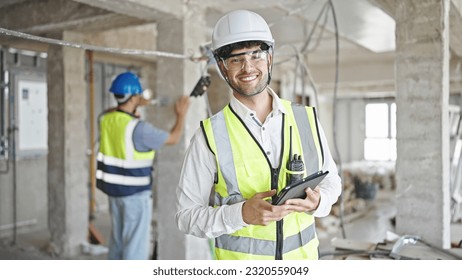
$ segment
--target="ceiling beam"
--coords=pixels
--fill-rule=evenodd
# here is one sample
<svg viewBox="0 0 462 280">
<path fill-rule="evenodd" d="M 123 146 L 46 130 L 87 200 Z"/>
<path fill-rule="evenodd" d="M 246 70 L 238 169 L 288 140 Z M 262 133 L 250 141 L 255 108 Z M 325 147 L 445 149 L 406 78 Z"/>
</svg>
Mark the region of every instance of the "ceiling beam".
<svg viewBox="0 0 462 280">
<path fill-rule="evenodd" d="M 396 5 L 396 0 L 368 0 L 372 5 L 376 6 L 381 9 L 390 16 L 390 17 L 395 18 L 395 11 L 397 4 Z"/>
<path fill-rule="evenodd" d="M 120 15 L 112 13 L 107 13 L 109 14 L 104 14 L 95 16 L 76 19 L 46 24 L 39 25 L 35 25 L 31 27 L 21 30 L 22 32 L 27 33 L 39 34 L 42 33 L 52 33 L 56 31 L 73 30 L 84 32 L 97 31 L 103 31 L 111 29 L 127 27 L 128 26 L 138 25 L 147 23 L 146 21 L 136 18 L 129 17 L 124 15 Z"/>
<path fill-rule="evenodd" d="M 130 18 L 126 16 L 114 14 L 106 10 L 93 7 L 72 1 L 62 0 L 44 0 L 42 1 L 22 1 L 17 4 L 0 8 L 0 26 L 4 28 L 27 33 L 35 33 L 33 34 L 60 32 L 64 30 L 77 30 L 80 28 L 104 30 L 105 29 L 143 23 L 147 22 L 136 18 Z"/>
<path fill-rule="evenodd" d="M 158 21 L 170 18 L 182 18 L 183 14 L 183 0 L 171 0 L 167 1 L 163 0 L 72 0 L 76 2 L 113 12 L 118 14 L 125 15 L 149 21 Z"/>
<path fill-rule="evenodd" d="M 284 5 L 280 0 L 256 0 L 252 1 L 244 0 L 222 1 L 210 0 L 202 0 L 201 2 L 208 8 L 216 10 L 222 13 L 225 13 L 237 9 L 242 9 L 243 6 L 248 10 L 252 10 L 265 9 L 273 7 L 287 7 L 290 3 L 285 2 L 288 5 Z"/>
<path fill-rule="evenodd" d="M 451 4 L 449 12 L 449 22 L 450 26 L 449 29 L 450 35 L 449 33 L 450 47 L 451 51 L 459 57 L 462 57 L 462 18 L 460 6 L 457 1 L 451 0 Z M 393 18 L 395 17 L 395 11 L 397 4 L 396 0 L 367 0 L 372 4 L 380 8 L 389 15 Z"/>
</svg>

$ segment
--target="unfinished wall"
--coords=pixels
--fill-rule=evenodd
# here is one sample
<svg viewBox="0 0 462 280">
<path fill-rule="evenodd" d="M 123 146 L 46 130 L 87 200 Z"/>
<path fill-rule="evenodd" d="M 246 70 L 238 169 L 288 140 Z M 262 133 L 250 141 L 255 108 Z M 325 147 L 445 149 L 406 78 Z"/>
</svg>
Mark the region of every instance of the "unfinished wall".
<svg viewBox="0 0 462 280">
<path fill-rule="evenodd" d="M 158 218 L 158 240 L 159 244 L 158 253 L 159 259 L 204 259 L 209 258 L 209 252 L 207 240 L 185 235 L 178 230 L 175 220 L 176 206 L 176 189 L 178 182 L 185 150 L 189 144 L 189 140 L 199 126 L 199 121 L 206 117 L 206 108 L 203 96 L 191 100 L 190 109 L 187 114 L 184 133 L 180 143 L 174 146 L 165 147 L 157 153 L 158 161 L 158 196 L 154 198 L 157 202 L 158 210 L 155 214 Z M 203 29 L 205 25 L 203 11 L 196 7 L 191 7 L 183 20 L 173 19 L 166 20 L 158 24 L 157 50 L 175 53 L 187 53 L 187 48 L 199 47 L 205 40 Z M 201 75 L 201 69 L 205 66 L 185 60 L 168 58 L 159 58 L 158 63 L 156 92 L 158 97 L 168 97 L 175 100 L 184 95 L 189 95 Z M 173 126 L 175 119 L 173 106 L 168 106 L 159 109 L 156 115 L 156 122 L 161 128 L 169 130 Z"/>
<path fill-rule="evenodd" d="M 87 138 L 85 126 L 87 116 L 85 71 L 83 50 L 69 48 L 58 46 L 50 46 L 47 72 L 49 115 L 48 114 L 49 126 L 48 138 L 49 144 L 48 167 L 48 193 L 49 227 L 51 235 L 51 242 L 54 246 L 55 253 L 64 256 L 72 256 L 80 253 L 80 243 L 87 241 L 89 215 L 88 192 L 88 174 L 87 170 L 88 160 L 86 156 L 87 146 Z M 82 40 L 78 34 L 64 32 L 63 38 L 72 41 Z"/>
</svg>

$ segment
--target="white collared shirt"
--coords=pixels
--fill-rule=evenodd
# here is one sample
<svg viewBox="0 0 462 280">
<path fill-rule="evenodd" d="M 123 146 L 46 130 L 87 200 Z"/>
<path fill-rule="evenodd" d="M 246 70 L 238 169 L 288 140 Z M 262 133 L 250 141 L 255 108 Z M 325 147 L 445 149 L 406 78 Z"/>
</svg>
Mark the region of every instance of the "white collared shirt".
<svg viewBox="0 0 462 280">
<path fill-rule="evenodd" d="M 231 205 L 224 205 L 214 208 L 209 206 L 210 193 L 214 185 L 214 180 L 217 169 L 215 157 L 209 149 L 201 129 L 199 128 L 194 135 L 186 152 L 177 192 L 177 211 L 176 218 L 179 229 L 185 233 L 204 238 L 214 238 L 224 234 L 230 234 L 248 225 L 242 219 L 242 202 Z M 277 168 L 280 159 L 282 115 L 286 111 L 279 98 L 272 90 L 267 88 L 273 98 L 272 105 L 272 110 L 268 115 L 263 124 L 258 119 L 255 112 L 246 107 L 232 95 L 230 105 L 262 147 L 271 163 L 273 168 Z M 324 164 L 322 170 L 328 170 L 329 174 L 319 185 L 321 192 L 321 200 L 317 210 L 312 214 L 316 217 L 323 217 L 329 214 L 332 206 L 337 200 L 341 192 L 341 182 L 336 165 L 332 158 L 324 132 L 318 121 L 319 132 L 324 154 Z"/>
</svg>

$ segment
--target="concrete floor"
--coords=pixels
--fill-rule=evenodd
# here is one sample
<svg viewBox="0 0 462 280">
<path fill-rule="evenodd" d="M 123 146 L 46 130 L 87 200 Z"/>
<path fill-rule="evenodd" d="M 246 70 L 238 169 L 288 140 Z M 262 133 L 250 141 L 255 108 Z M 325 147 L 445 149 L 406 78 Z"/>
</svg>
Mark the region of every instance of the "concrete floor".
<svg viewBox="0 0 462 280">
<path fill-rule="evenodd" d="M 52 260 L 63 259 L 63 258 L 53 255 L 53 249 L 49 244 L 50 237 L 48 231 L 39 231 L 35 232 L 17 234 L 16 240 L 13 240 L 13 237 L 3 238 L 0 242 L 0 260 Z M 100 252 L 106 249 L 103 245 L 95 245 L 85 244 L 81 246 L 82 248 L 82 254 L 70 259 L 79 260 L 105 260 L 107 255 Z M 94 222 L 95 227 L 102 236 L 104 237 L 107 245 L 110 229 L 110 218 L 107 213 L 96 215 Z M 88 251 L 93 250 L 94 253 L 83 253 L 84 249 Z"/>
<path fill-rule="evenodd" d="M 354 241 L 377 243 L 382 242 L 386 239 L 387 231 L 392 232 L 394 229 L 392 220 L 396 213 L 396 208 L 394 202 L 394 193 L 391 191 L 386 191 L 380 190 L 373 201 L 369 202 L 367 210 L 358 215 L 351 215 L 344 218 L 345 223 L 344 228 L 346 239 Z M 53 250 L 48 246 L 49 235 L 45 232 L 35 232 L 24 234 L 18 234 L 14 245 L 11 237 L 0 239 L 0 260 L 44 260 L 63 259 L 51 254 Z M 320 249 L 321 259 L 332 259 L 330 253 L 336 250 L 331 243 L 333 238 L 343 238 L 340 228 L 331 227 L 331 232 L 319 229 L 318 233 L 320 241 Z M 95 227 L 101 235 L 105 238 L 106 244 L 109 239 L 110 225 L 109 215 L 106 213 L 100 213 L 95 216 L 94 223 Z M 95 254 L 86 254 L 84 253 L 72 259 L 85 260 L 102 260 L 106 259 L 106 254 L 95 252 Z M 452 238 L 453 242 L 459 242 L 462 238 L 462 223 L 452 225 Z M 102 247 L 96 246 L 92 248 L 96 251 Z"/>
</svg>

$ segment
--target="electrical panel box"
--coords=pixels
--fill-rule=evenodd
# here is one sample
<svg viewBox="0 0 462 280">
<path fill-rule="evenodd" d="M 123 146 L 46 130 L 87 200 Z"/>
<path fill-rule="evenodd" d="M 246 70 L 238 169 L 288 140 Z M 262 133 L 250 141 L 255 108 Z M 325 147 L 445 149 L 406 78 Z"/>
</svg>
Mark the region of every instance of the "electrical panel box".
<svg viewBox="0 0 462 280">
<path fill-rule="evenodd" d="M 47 116 L 48 112 L 47 103 L 47 82 L 18 79 L 16 95 L 18 106 L 18 120 L 17 127 L 19 128 L 18 133 L 18 151 L 22 156 L 42 154 L 46 154 L 48 149 L 48 123 Z"/>
</svg>

